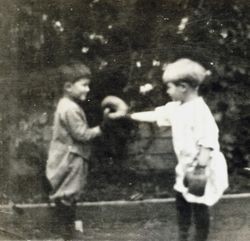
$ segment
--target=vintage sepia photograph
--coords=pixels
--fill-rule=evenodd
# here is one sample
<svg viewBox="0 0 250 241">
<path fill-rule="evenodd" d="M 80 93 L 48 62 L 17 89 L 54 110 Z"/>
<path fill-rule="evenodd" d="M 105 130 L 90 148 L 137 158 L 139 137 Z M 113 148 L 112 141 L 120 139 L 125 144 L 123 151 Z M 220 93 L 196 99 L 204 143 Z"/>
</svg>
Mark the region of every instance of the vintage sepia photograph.
<svg viewBox="0 0 250 241">
<path fill-rule="evenodd" d="M 250 41 L 250 1 L 246 0 L 0 0 L 0 241 L 203 241 L 250 241 Z"/>
</svg>

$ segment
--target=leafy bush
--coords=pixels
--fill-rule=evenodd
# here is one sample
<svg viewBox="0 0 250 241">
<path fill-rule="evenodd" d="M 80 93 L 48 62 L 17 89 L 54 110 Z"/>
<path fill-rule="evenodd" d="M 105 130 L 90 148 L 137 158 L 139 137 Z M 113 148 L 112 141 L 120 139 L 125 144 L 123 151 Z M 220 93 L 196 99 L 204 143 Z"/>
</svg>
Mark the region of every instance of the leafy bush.
<svg viewBox="0 0 250 241">
<path fill-rule="evenodd" d="M 46 146 L 42 136 L 42 130 L 50 127 L 54 105 L 61 93 L 61 87 L 56 68 L 72 58 L 81 60 L 91 67 L 93 74 L 92 91 L 85 107 L 88 112 L 89 120 L 92 126 L 99 123 L 101 119 L 100 101 L 108 94 L 116 95 L 126 100 L 129 104 L 132 110 L 145 110 L 164 103 L 168 100 L 165 95 L 165 91 L 161 83 L 162 67 L 166 62 L 170 62 L 180 57 L 188 57 L 198 61 L 213 72 L 212 77 L 201 87 L 201 92 L 207 100 L 220 127 L 222 149 L 226 156 L 232 172 L 238 168 L 249 165 L 250 159 L 249 148 L 250 138 L 248 125 L 250 117 L 249 110 L 249 63 L 250 18 L 249 14 L 250 4 L 244 0 L 199 1 L 195 0 L 171 1 L 136 0 L 122 1 L 103 0 L 73 1 L 42 0 L 36 1 L 30 0 L 14 1 L 7 2 L 4 6 L 8 11 L 1 10 L 3 15 L 10 22 L 9 41 L 5 43 L 10 51 L 6 62 L 15 64 L 18 79 L 6 86 L 6 93 L 14 93 L 15 100 L 3 97 L 4 103 L 9 104 L 2 107 L 2 123 L 10 130 L 21 124 L 27 123 L 27 131 L 18 135 L 19 131 L 13 134 L 8 131 L 3 131 L 2 139 L 19 144 L 14 156 L 23 155 L 30 161 L 39 162 L 45 158 L 43 154 L 39 155 L 41 146 Z M 131 134 L 125 132 L 124 136 L 117 135 L 121 141 L 115 143 L 113 150 L 109 150 L 109 155 L 117 159 L 124 152 L 123 148 Z M 48 122 L 42 127 L 32 123 L 33 113 L 48 113 Z M 147 95 L 140 95 L 140 87 L 148 83 L 155 88 Z M 28 154 L 24 150 L 27 145 L 35 149 Z M 7 12 L 16 13 L 15 18 L 7 18 Z M 7 162 L 6 151 L 3 159 Z M 7 148 L 3 146 L 2 140 L 1 149 Z"/>
</svg>

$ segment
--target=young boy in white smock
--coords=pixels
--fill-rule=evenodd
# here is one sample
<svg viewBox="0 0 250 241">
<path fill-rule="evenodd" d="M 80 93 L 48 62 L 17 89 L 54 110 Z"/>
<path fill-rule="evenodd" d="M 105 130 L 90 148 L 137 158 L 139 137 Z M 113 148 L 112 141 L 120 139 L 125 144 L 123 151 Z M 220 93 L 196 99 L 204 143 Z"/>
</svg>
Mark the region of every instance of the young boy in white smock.
<svg viewBox="0 0 250 241">
<path fill-rule="evenodd" d="M 176 172 L 176 181 L 174 187 L 176 194 L 177 219 L 179 230 L 179 240 L 182 241 L 188 240 L 188 231 L 191 224 L 192 214 L 196 232 L 193 240 L 198 241 L 203 241 L 207 240 L 209 229 L 209 210 L 208 206 L 212 206 L 221 198 L 223 193 L 228 186 L 227 164 L 224 157 L 220 150 L 218 139 L 218 127 L 209 108 L 202 98 L 198 94 L 199 87 L 210 72 L 198 63 L 188 59 L 180 59 L 175 62 L 167 65 L 163 74 L 163 81 L 167 88 L 167 93 L 172 99 L 172 101 L 163 106 L 157 107 L 154 111 L 140 112 L 129 115 L 135 121 L 155 122 L 160 126 L 171 126 L 174 149 L 178 160 L 175 170 Z M 189 172 L 195 169 L 207 176 L 203 195 L 197 195 L 191 192 L 186 182 Z"/>
</svg>

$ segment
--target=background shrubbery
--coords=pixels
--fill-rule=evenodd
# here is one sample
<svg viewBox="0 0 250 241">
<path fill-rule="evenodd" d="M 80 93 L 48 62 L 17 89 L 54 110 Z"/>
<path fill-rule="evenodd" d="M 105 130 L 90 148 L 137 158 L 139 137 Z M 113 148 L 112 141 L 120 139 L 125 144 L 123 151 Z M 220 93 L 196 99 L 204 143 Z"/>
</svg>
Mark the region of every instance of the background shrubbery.
<svg viewBox="0 0 250 241">
<path fill-rule="evenodd" d="M 120 96 L 130 104 L 132 110 L 141 110 L 165 103 L 167 101 L 161 81 L 162 67 L 164 63 L 170 62 L 180 57 L 189 57 L 200 62 L 214 74 L 202 87 L 201 91 L 211 108 L 220 128 L 222 149 L 227 158 L 230 172 L 235 173 L 238 168 L 249 165 L 250 159 L 249 149 L 250 145 L 249 124 L 250 118 L 249 81 L 250 3 L 246 0 L 223 0 L 217 1 L 189 0 L 171 1 L 135 0 L 120 1 L 104 0 L 36 0 L 5 0 L 0 9 L 2 22 L 1 29 L 1 66 L 1 87 L 1 170 L 8 177 L 12 175 L 14 163 L 19 162 L 29 171 L 31 166 L 37 166 L 38 173 L 43 173 L 45 164 L 47 148 L 51 131 L 52 115 L 55 104 L 61 93 L 60 82 L 56 68 L 70 59 L 78 59 L 89 65 L 93 73 L 92 91 L 85 106 L 91 125 L 96 125 L 101 119 L 100 102 L 108 93 Z M 124 148 L 131 133 L 121 125 L 111 139 L 123 140 L 107 146 L 100 151 L 98 158 L 110 159 L 112 164 L 123 158 Z M 139 94 L 139 86 L 150 82 L 156 88 L 145 96 Z M 136 134 L 136 128 L 131 126 L 131 130 Z M 17 187 L 14 183 L 11 191 Z"/>
</svg>

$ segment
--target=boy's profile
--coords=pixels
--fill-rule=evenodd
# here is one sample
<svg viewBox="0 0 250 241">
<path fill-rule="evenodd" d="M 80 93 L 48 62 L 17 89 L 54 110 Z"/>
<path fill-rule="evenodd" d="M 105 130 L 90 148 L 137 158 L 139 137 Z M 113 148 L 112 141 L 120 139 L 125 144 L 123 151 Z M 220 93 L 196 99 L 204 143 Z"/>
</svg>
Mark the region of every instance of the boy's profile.
<svg viewBox="0 0 250 241">
<path fill-rule="evenodd" d="M 62 85 L 64 92 L 63 96 L 59 101 L 54 115 L 53 134 L 49 149 L 46 170 L 46 174 L 52 188 L 50 199 L 56 203 L 56 207 L 59 225 L 65 232 L 66 238 L 72 238 L 72 236 L 66 236 L 71 235 L 74 230 L 75 212 L 75 205 L 82 193 L 85 185 L 88 171 L 88 161 L 90 153 L 90 141 L 101 134 L 100 126 L 89 128 L 85 113 L 79 104 L 85 101 L 90 90 L 90 81 L 91 73 L 88 67 L 80 63 L 73 63 L 61 67 L 60 69 Z"/>
</svg>

